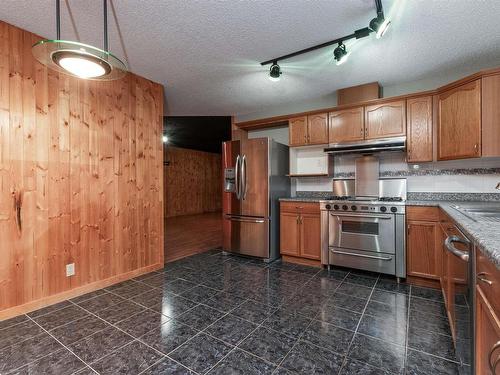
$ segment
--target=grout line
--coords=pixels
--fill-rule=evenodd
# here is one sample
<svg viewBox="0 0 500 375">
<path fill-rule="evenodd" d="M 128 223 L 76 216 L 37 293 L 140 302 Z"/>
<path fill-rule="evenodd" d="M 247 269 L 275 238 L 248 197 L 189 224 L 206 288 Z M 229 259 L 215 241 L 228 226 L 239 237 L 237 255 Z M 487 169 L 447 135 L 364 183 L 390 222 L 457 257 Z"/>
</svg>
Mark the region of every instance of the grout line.
<svg viewBox="0 0 500 375">
<path fill-rule="evenodd" d="M 353 343 L 357 333 L 362 320 L 365 314 L 366 309 L 372 297 L 375 287 L 378 282 L 380 278 L 380 275 L 378 275 L 369 295 L 366 302 L 355 330 L 352 338 L 349 343 L 344 357 L 343 362 L 339 371 L 339 375 L 342 372 L 347 362 L 348 355 L 352 344 Z"/>
<path fill-rule="evenodd" d="M 408 346 L 409 336 L 410 316 L 411 307 L 412 291 L 412 286 L 410 283 L 410 290 L 408 296 L 407 318 L 407 322 L 405 344 L 404 368 L 406 371 L 407 364 Z"/>
<path fill-rule="evenodd" d="M 69 347 L 64 344 L 52 334 L 35 321 L 32 318 L 28 317 L 30 319 L 55 340 L 65 349 L 72 354 L 77 358 L 86 366 L 96 373 L 98 372 L 94 370 L 94 369 L 81 358 L 72 351 Z M 56 353 L 57 351 L 47 355 L 47 356 L 51 354 Z M 80 371 L 84 368 L 77 370 Z M 29 362 L 31 363 L 35 362 L 34 360 L 33 362 Z"/>
</svg>

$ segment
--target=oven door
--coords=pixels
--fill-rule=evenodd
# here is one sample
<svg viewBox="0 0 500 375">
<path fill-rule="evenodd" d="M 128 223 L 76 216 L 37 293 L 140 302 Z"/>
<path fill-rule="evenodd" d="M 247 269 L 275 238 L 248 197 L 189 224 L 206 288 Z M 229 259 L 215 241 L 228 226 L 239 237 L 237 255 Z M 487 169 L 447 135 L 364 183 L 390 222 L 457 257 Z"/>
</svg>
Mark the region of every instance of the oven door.
<svg viewBox="0 0 500 375">
<path fill-rule="evenodd" d="M 381 214 L 331 213 L 329 223 L 329 247 L 340 249 L 351 249 L 381 253 L 395 254 L 395 219 L 393 214 Z"/>
</svg>

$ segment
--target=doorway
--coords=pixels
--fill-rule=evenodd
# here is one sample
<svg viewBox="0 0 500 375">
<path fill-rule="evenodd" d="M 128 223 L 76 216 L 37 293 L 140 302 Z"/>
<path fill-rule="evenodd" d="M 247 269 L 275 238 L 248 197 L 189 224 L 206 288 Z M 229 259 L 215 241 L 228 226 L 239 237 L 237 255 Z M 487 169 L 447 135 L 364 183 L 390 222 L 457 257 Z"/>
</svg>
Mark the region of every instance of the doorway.
<svg viewBox="0 0 500 375">
<path fill-rule="evenodd" d="M 164 191 L 165 213 L 165 259 L 166 263 L 188 256 L 222 246 L 222 168 L 221 154 L 223 142 L 230 139 L 231 117 L 166 117 L 164 123 Z"/>
</svg>

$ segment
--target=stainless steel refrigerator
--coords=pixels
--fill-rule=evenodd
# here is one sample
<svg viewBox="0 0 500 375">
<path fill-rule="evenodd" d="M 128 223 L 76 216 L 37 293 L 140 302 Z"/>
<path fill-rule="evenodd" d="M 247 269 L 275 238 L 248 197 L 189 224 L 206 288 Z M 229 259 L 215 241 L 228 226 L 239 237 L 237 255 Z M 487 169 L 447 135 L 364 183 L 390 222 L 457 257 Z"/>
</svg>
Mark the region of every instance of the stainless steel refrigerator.
<svg viewBox="0 0 500 375">
<path fill-rule="evenodd" d="M 270 261 L 279 258 L 279 203 L 278 198 L 290 195 L 290 181 L 287 176 L 289 168 L 289 154 L 288 147 L 268 138 L 258 138 L 238 141 L 230 141 L 223 143 L 223 251 L 257 257 Z"/>
</svg>

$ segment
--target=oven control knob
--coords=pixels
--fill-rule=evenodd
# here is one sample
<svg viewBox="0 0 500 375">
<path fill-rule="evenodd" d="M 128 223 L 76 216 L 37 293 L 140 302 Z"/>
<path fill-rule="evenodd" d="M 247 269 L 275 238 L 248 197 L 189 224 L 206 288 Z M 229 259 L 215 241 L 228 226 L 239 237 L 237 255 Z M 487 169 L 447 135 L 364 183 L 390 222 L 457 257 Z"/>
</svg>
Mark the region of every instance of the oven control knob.
<svg viewBox="0 0 500 375">
<path fill-rule="evenodd" d="M 331 209 L 331 205 L 330 204 L 326 204 L 325 207 L 328 211 L 329 210 Z"/>
<path fill-rule="evenodd" d="M 352 207 L 351 205 L 351 210 L 354 211 L 358 210 L 357 209 L 357 206 L 353 205 Z"/>
<path fill-rule="evenodd" d="M 340 209 L 339 208 L 339 207 L 336 203 L 334 206 L 335 211 L 336 210 Z"/>
<path fill-rule="evenodd" d="M 380 209 L 381 212 L 386 212 L 387 210 L 387 208 L 385 206 L 381 206 Z"/>
<path fill-rule="evenodd" d="M 347 205 L 343 205 L 342 208 L 344 211 L 348 210 L 348 206 Z"/>
<path fill-rule="evenodd" d="M 391 209 L 391 212 L 396 213 L 397 211 L 397 207 L 391 207 L 390 211 Z"/>
</svg>

